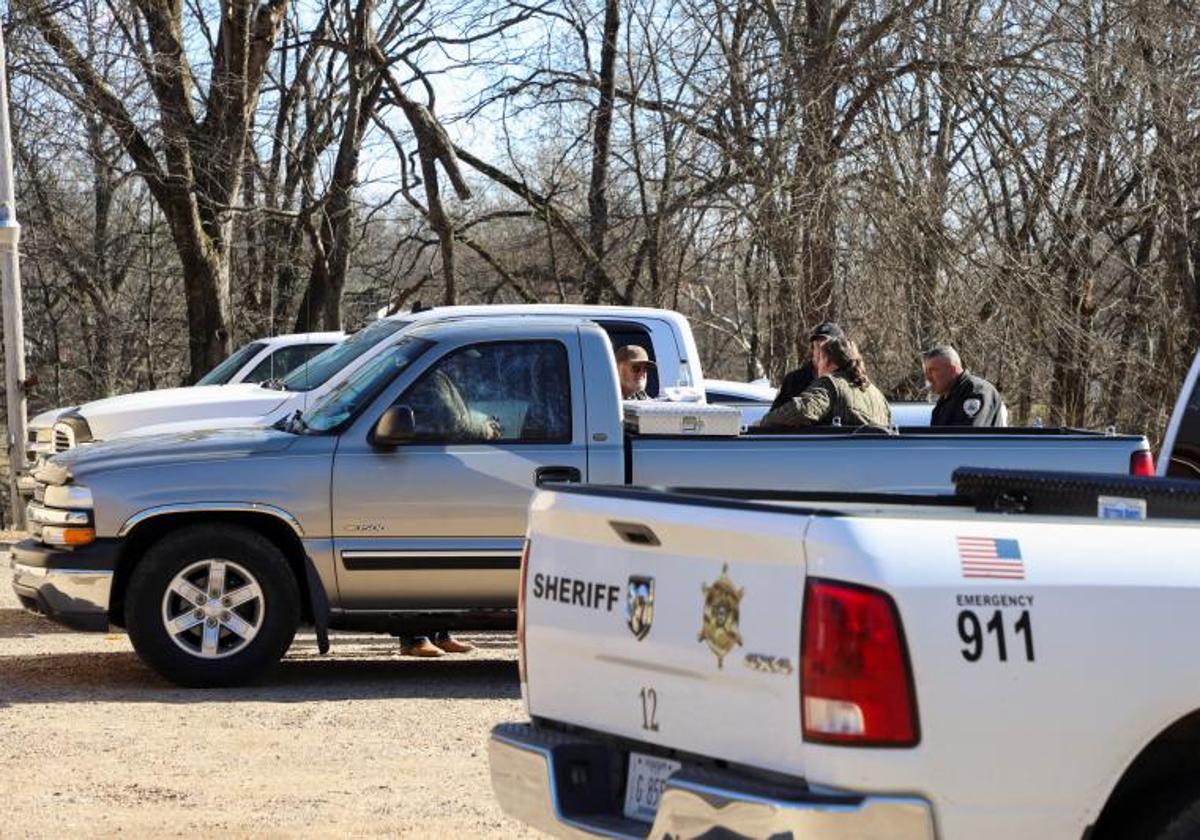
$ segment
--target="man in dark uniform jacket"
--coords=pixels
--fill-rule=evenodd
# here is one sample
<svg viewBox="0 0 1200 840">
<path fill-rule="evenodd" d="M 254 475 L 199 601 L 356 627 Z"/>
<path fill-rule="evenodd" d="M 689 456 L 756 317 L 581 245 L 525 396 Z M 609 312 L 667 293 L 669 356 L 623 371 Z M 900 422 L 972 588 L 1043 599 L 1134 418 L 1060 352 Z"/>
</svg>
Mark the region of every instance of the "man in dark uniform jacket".
<svg viewBox="0 0 1200 840">
<path fill-rule="evenodd" d="M 810 348 L 810 358 L 799 367 L 786 375 L 770 410 L 775 411 L 801 395 L 817 378 L 812 358 L 812 347 L 830 339 L 845 338 L 844 333 L 838 324 L 831 322 L 825 322 L 818 325 L 809 336 Z"/>
<path fill-rule="evenodd" d="M 987 381 L 964 371 L 959 355 L 951 345 L 938 345 L 923 353 L 924 374 L 933 391 L 939 398 L 933 410 L 931 426 L 968 426 L 983 427 L 1007 425 L 1007 411 L 998 390 Z"/>
</svg>

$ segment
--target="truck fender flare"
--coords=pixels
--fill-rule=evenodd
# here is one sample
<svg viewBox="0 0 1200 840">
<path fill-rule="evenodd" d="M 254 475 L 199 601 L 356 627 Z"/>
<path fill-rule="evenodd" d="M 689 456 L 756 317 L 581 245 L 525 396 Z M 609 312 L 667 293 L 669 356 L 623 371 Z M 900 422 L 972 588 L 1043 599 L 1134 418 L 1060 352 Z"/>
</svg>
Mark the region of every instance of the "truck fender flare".
<svg viewBox="0 0 1200 840">
<path fill-rule="evenodd" d="M 134 514 L 127 519 L 118 531 L 118 538 L 126 537 L 134 528 L 146 521 L 160 516 L 185 513 L 236 512 L 266 514 L 286 523 L 299 539 L 303 539 L 303 529 L 298 520 L 285 510 L 271 505 L 251 502 L 205 502 L 201 503 L 178 503 L 151 507 Z M 304 552 L 303 559 L 305 576 L 320 654 L 326 654 L 330 647 L 328 632 L 330 613 L 329 600 L 320 576 L 308 554 Z"/>
<path fill-rule="evenodd" d="M 205 502 L 201 503 L 180 503 L 157 506 L 145 509 L 129 517 L 117 532 L 118 539 L 124 537 L 138 525 L 147 520 L 158 516 L 182 513 L 236 512 L 260 513 L 270 515 L 285 522 L 296 534 L 298 538 L 303 538 L 303 530 L 297 519 L 285 510 L 271 505 L 249 502 Z"/>
</svg>

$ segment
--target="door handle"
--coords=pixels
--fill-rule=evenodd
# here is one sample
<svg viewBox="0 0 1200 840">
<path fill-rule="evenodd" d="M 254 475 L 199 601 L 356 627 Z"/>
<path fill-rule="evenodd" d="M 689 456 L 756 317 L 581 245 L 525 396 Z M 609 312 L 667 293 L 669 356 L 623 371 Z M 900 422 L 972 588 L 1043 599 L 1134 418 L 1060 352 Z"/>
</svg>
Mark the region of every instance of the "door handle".
<svg viewBox="0 0 1200 840">
<path fill-rule="evenodd" d="M 554 482 L 579 483 L 583 479 L 580 469 L 568 466 L 544 466 L 534 470 L 534 482 L 536 486 Z"/>
</svg>

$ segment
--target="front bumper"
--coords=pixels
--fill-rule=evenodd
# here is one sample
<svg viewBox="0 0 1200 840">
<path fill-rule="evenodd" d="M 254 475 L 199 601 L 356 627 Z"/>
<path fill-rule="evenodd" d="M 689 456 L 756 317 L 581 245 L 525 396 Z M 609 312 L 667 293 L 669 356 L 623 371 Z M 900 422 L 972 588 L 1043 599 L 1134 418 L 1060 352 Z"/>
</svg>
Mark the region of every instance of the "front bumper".
<svg viewBox="0 0 1200 840">
<path fill-rule="evenodd" d="M 932 840 L 935 836 L 932 806 L 924 799 L 906 796 L 879 796 L 824 790 L 818 792 L 761 784 L 739 774 L 685 766 L 668 780 L 652 826 L 621 816 L 622 763 L 618 751 L 601 740 L 549 731 L 531 724 L 502 724 L 493 729 L 489 742 L 489 763 L 494 792 L 504 812 L 540 830 L 562 837 L 615 837 L 619 838 L 724 836 L 755 837 L 782 836 L 867 840 L 878 838 Z"/>
<path fill-rule="evenodd" d="M 14 591 L 26 610 L 44 615 L 55 621 L 78 630 L 102 632 L 109 628 L 109 599 L 118 550 L 117 540 L 99 540 L 85 547 L 68 550 L 50 548 L 34 540 L 25 540 L 13 546 L 10 552 Z"/>
<path fill-rule="evenodd" d="M 37 482 L 29 472 L 19 472 L 17 476 L 17 484 L 18 492 L 22 499 L 26 501 L 33 499 L 36 491 Z"/>
</svg>

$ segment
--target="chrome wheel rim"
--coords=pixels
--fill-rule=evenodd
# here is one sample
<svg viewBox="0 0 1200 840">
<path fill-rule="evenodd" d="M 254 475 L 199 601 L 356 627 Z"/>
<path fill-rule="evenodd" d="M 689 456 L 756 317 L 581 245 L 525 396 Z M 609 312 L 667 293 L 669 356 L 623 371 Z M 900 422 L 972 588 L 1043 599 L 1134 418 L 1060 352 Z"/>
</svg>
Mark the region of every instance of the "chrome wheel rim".
<svg viewBox="0 0 1200 840">
<path fill-rule="evenodd" d="M 162 619 L 165 630 L 176 646 L 192 656 L 202 659 L 220 659 L 235 655 L 252 642 L 262 627 L 265 613 L 265 601 L 261 587 L 253 575 L 239 564 L 223 559 L 206 559 L 189 565 L 173 578 L 162 599 Z"/>
</svg>

